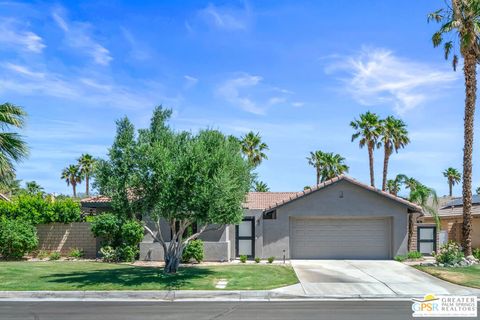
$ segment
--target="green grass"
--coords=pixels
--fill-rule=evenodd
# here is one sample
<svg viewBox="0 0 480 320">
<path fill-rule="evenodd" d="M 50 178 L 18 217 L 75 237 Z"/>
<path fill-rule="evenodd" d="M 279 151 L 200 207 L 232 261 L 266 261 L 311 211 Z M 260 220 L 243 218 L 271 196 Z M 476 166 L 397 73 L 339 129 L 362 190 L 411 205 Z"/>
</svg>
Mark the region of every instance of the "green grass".
<svg viewBox="0 0 480 320">
<path fill-rule="evenodd" d="M 0 290 L 19 291 L 56 290 L 61 291 L 76 290 L 214 290 L 218 280 L 225 279 L 229 280 L 226 290 L 255 290 L 270 289 L 294 284 L 298 281 L 292 268 L 288 266 L 268 265 L 238 265 L 191 267 L 180 268 L 179 272 L 174 275 L 167 275 L 163 273 L 161 268 L 145 267 L 139 267 L 123 264 L 111 264 L 98 262 L 64 261 L 49 261 L 45 262 L 0 262 Z"/>
<path fill-rule="evenodd" d="M 434 267 L 418 266 L 416 268 L 444 280 L 461 285 L 477 288 L 480 288 L 480 265 L 473 265 L 473 266 L 453 268 L 438 267 Z"/>
</svg>

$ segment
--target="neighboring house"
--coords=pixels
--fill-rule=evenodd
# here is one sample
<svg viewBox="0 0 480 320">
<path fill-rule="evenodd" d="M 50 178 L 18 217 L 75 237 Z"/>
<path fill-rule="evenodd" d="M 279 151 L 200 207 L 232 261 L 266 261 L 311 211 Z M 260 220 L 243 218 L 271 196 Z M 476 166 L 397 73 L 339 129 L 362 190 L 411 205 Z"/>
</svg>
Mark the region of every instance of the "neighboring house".
<svg viewBox="0 0 480 320">
<path fill-rule="evenodd" d="M 461 244 L 462 242 L 463 207 L 463 203 L 462 198 L 453 198 L 446 201 L 442 201 L 440 204 L 437 212 L 440 218 L 440 230 L 438 230 L 438 242 L 439 246 L 451 240 Z M 472 195 L 472 209 L 471 211 L 473 219 L 472 226 L 472 248 L 480 248 L 480 195 Z M 425 215 L 421 220 L 425 223 L 434 223 L 433 217 L 429 215 Z"/>
<path fill-rule="evenodd" d="M 411 213 L 415 221 L 421 213 L 421 207 L 404 199 L 379 190 L 343 175 L 301 192 L 250 192 L 244 205 L 245 211 L 243 220 L 239 225 L 211 226 L 199 237 L 205 242 L 205 261 L 227 261 L 242 255 L 265 258 L 272 256 L 281 259 L 390 259 L 397 255 L 404 254 L 408 251 L 408 218 Z M 140 259 L 145 260 L 162 260 L 163 254 L 161 244 L 153 242 L 152 236 L 146 235 L 140 246 Z M 82 200 L 82 207 L 103 211 L 108 203 L 108 198 L 98 197 Z M 166 223 L 162 225 L 162 234 L 168 238 L 169 228 Z"/>
</svg>

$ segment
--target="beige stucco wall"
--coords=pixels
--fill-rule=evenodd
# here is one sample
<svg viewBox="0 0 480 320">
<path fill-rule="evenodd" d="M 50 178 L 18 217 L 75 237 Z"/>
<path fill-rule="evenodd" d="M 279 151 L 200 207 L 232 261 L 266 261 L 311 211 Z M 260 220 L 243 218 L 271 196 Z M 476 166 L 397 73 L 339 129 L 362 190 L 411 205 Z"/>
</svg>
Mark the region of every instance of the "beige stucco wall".
<svg viewBox="0 0 480 320">
<path fill-rule="evenodd" d="M 448 233 L 448 241 L 452 240 L 460 244 L 461 244 L 462 240 L 462 228 L 463 218 L 460 216 L 456 217 L 441 217 L 441 223 L 440 230 L 446 230 Z M 472 223 L 472 248 L 480 248 L 480 217 L 474 215 Z M 423 222 L 429 223 L 433 223 L 433 218 L 426 217 Z"/>
</svg>

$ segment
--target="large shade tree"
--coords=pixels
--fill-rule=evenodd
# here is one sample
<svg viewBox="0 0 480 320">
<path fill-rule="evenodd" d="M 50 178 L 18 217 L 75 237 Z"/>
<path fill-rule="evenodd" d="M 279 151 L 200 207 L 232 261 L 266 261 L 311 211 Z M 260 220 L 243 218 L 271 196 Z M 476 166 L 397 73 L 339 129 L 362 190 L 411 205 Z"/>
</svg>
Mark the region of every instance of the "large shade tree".
<svg viewBox="0 0 480 320">
<path fill-rule="evenodd" d="M 9 103 L 0 104 L 0 185 L 6 185 L 15 178 L 15 170 L 14 165 L 25 158 L 28 154 L 28 148 L 26 142 L 20 134 L 16 132 L 11 132 L 13 128 L 19 129 L 24 127 L 27 114 L 21 107 Z"/>
<path fill-rule="evenodd" d="M 472 201 L 472 161 L 474 130 L 474 118 L 476 99 L 477 80 L 476 77 L 476 66 L 479 61 L 480 55 L 480 0 L 451 0 L 451 4 L 428 15 L 428 21 L 434 21 L 441 24 L 439 30 L 433 34 L 432 38 L 433 46 L 436 47 L 443 45 L 445 59 L 452 57 L 452 62 L 453 68 L 455 71 L 459 63 L 458 52 L 463 58 L 463 70 L 465 86 L 464 136 L 463 161 L 463 183 L 462 187 L 463 209 L 463 247 L 466 256 L 472 256 L 472 217 L 471 213 Z"/>
<path fill-rule="evenodd" d="M 164 248 L 165 272 L 172 273 L 177 271 L 185 246 L 212 225 L 238 224 L 243 216 L 242 204 L 249 189 L 251 178 L 251 165 L 243 158 L 238 141 L 215 130 L 203 130 L 194 135 L 187 132 L 174 132 L 166 123 L 172 112 L 158 107 L 154 112 L 150 127 L 141 131 L 136 135 L 130 122 L 126 118 L 118 123 L 117 136 L 109 154 L 109 159 L 100 161 L 96 181 L 98 187 L 101 192 L 111 197 L 116 210 L 127 213 L 132 212 L 142 212 L 149 223 L 145 224 L 145 230 Z M 161 227 L 162 220 L 169 225 L 169 232 L 165 234 Z M 196 224 L 197 232 L 188 235 L 185 231 Z M 124 188 L 124 192 L 119 192 L 117 188 Z"/>
<path fill-rule="evenodd" d="M 461 181 L 461 174 L 457 169 L 450 167 L 443 172 L 444 177 L 446 177 L 448 182 L 449 188 L 449 196 L 452 197 L 453 193 L 453 186 Z"/>
<path fill-rule="evenodd" d="M 77 197 L 77 193 L 76 190 L 78 184 L 82 182 L 82 177 L 79 166 L 75 165 L 69 165 L 68 167 L 64 168 L 61 174 L 61 179 L 65 180 L 67 186 L 71 186 L 72 188 L 73 193 L 73 197 Z"/>
<path fill-rule="evenodd" d="M 252 166 L 255 167 L 259 166 L 264 159 L 268 159 L 267 155 L 266 155 L 265 151 L 269 150 L 268 145 L 264 142 L 263 142 L 261 137 L 259 133 L 255 133 L 251 131 L 244 136 L 240 137 L 241 148 L 242 152 Z"/>
<path fill-rule="evenodd" d="M 82 154 L 80 158 L 78 160 L 78 166 L 80 167 L 80 171 L 82 175 L 85 180 L 86 186 L 86 195 L 89 196 L 90 188 L 90 180 L 92 175 L 94 171 L 95 160 L 92 155 L 88 154 Z"/>
<path fill-rule="evenodd" d="M 369 160 L 370 182 L 371 186 L 375 188 L 374 165 L 374 149 L 378 148 L 381 144 L 379 140 L 382 132 L 381 120 L 377 114 L 368 111 L 365 113 L 360 115 L 359 119 L 356 119 L 349 124 L 355 131 L 352 137 L 352 141 L 359 139 L 359 144 L 360 148 L 367 147 Z"/>
<path fill-rule="evenodd" d="M 384 149 L 384 161 L 383 170 L 382 189 L 384 192 L 387 188 L 388 165 L 390 157 L 394 151 L 398 152 L 399 149 L 403 148 L 410 142 L 406 125 L 401 119 L 397 119 L 392 116 L 388 116 L 387 118 L 381 121 L 381 134 L 380 139 L 383 145 Z"/>
</svg>

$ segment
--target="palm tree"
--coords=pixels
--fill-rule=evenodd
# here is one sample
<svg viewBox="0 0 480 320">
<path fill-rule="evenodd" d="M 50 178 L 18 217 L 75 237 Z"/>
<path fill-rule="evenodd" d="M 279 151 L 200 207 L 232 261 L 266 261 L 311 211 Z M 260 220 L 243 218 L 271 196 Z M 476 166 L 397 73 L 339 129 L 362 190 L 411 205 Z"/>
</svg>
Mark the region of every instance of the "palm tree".
<svg viewBox="0 0 480 320">
<path fill-rule="evenodd" d="M 453 186 L 461 181 L 461 174 L 457 169 L 450 167 L 443 172 L 444 177 L 446 177 L 448 181 L 449 187 L 449 196 L 452 197 L 452 190 Z"/>
<path fill-rule="evenodd" d="M 331 179 L 344 173 L 348 172 L 349 168 L 344 162 L 346 160 L 341 155 L 332 153 L 328 153 L 318 150 L 310 153 L 310 157 L 307 157 L 309 164 L 313 166 L 316 170 L 316 177 L 317 185 L 327 180 Z"/>
<path fill-rule="evenodd" d="M 72 186 L 73 192 L 73 197 L 76 197 L 76 188 L 77 184 L 81 183 L 82 179 L 82 177 L 79 166 L 75 165 L 71 165 L 67 167 L 62 171 L 61 179 L 65 180 L 67 184 L 67 186 Z"/>
<path fill-rule="evenodd" d="M 405 147 L 410 141 L 408 137 L 408 132 L 406 128 L 406 124 L 402 120 L 394 118 L 393 116 L 388 116 L 385 120 L 381 121 L 381 140 L 383 144 L 384 148 L 384 164 L 383 169 L 382 190 L 385 191 L 387 186 L 387 181 L 388 167 L 389 159 L 393 151 L 398 152 L 398 150 Z"/>
<path fill-rule="evenodd" d="M 382 131 L 381 128 L 381 123 L 379 118 L 377 114 L 368 111 L 364 114 L 361 114 L 359 120 L 356 119 L 349 124 L 356 132 L 352 136 L 352 141 L 360 137 L 359 144 L 360 148 L 367 146 L 369 158 L 370 178 L 371 187 L 375 187 L 374 174 L 374 149 L 380 147 L 379 139 Z"/>
<path fill-rule="evenodd" d="M 94 170 L 95 162 L 96 162 L 94 158 L 89 154 L 82 154 L 80 158 L 78 160 L 78 165 L 80 168 L 80 173 L 82 174 L 82 178 L 84 178 L 86 183 L 86 195 L 89 196 L 89 186 L 90 178 Z"/>
<path fill-rule="evenodd" d="M 44 188 L 39 185 L 36 181 L 29 181 L 31 182 L 26 182 L 26 186 L 25 190 L 27 193 L 32 195 L 43 194 Z"/>
<path fill-rule="evenodd" d="M 402 183 L 402 175 L 398 175 L 394 178 L 396 179 L 391 179 L 387 180 L 387 184 L 386 189 L 389 193 L 395 196 L 397 196 L 399 191 L 400 191 Z"/>
<path fill-rule="evenodd" d="M 259 133 L 255 133 L 251 131 L 241 138 L 241 148 L 242 152 L 253 167 L 260 165 L 263 159 L 269 159 L 263 151 L 269 150 L 268 145 L 262 141 L 261 137 Z"/>
<path fill-rule="evenodd" d="M 262 181 L 255 181 L 254 187 L 254 191 L 257 192 L 269 192 L 270 190 L 266 183 Z"/>
<path fill-rule="evenodd" d="M 12 132 L 3 132 L 11 127 L 20 128 L 24 128 L 25 122 L 26 112 L 20 107 L 9 103 L 0 104 L 0 126 L 1 130 L 0 135 L 0 180 L 4 181 L 6 180 L 13 179 L 15 175 L 14 164 L 24 159 L 28 154 L 28 148 L 25 141 L 23 139 L 18 133 Z"/>
<path fill-rule="evenodd" d="M 480 188 L 479 186 L 476 190 L 476 194 L 479 195 L 480 195 Z"/>
<path fill-rule="evenodd" d="M 476 77 L 476 66 L 480 56 L 480 37 L 479 39 L 480 7 L 478 1 L 456 0 L 452 0 L 452 5 L 429 14 L 428 21 L 434 21 L 441 24 L 440 29 L 432 35 L 433 46 L 438 47 L 443 43 L 444 54 L 445 59 L 449 59 L 451 52 L 454 52 L 452 60 L 453 69 L 456 70 L 459 61 L 458 56 L 455 52 L 454 44 L 458 43 L 460 55 L 463 57 L 464 64 L 463 69 L 465 85 L 464 139 L 463 170 L 463 184 L 462 188 L 463 204 L 463 245 L 465 256 L 472 256 L 472 217 L 471 213 L 472 201 L 472 161 L 474 126 L 474 118 L 476 99 L 477 80 Z M 452 38 L 444 42 L 444 36 L 451 36 Z"/>
<path fill-rule="evenodd" d="M 420 206 L 424 212 L 428 212 L 434 219 L 438 230 L 440 223 L 439 217 L 437 213 L 438 202 L 438 198 L 435 190 L 424 185 L 413 178 L 409 178 L 403 175 L 399 175 L 403 178 L 407 188 L 411 190 L 408 199 L 408 200 Z M 409 225 L 408 246 L 409 250 L 411 248 L 411 244 L 413 233 L 414 223 L 412 214 L 409 214 Z M 431 204 L 429 203 L 431 198 Z"/>
</svg>

